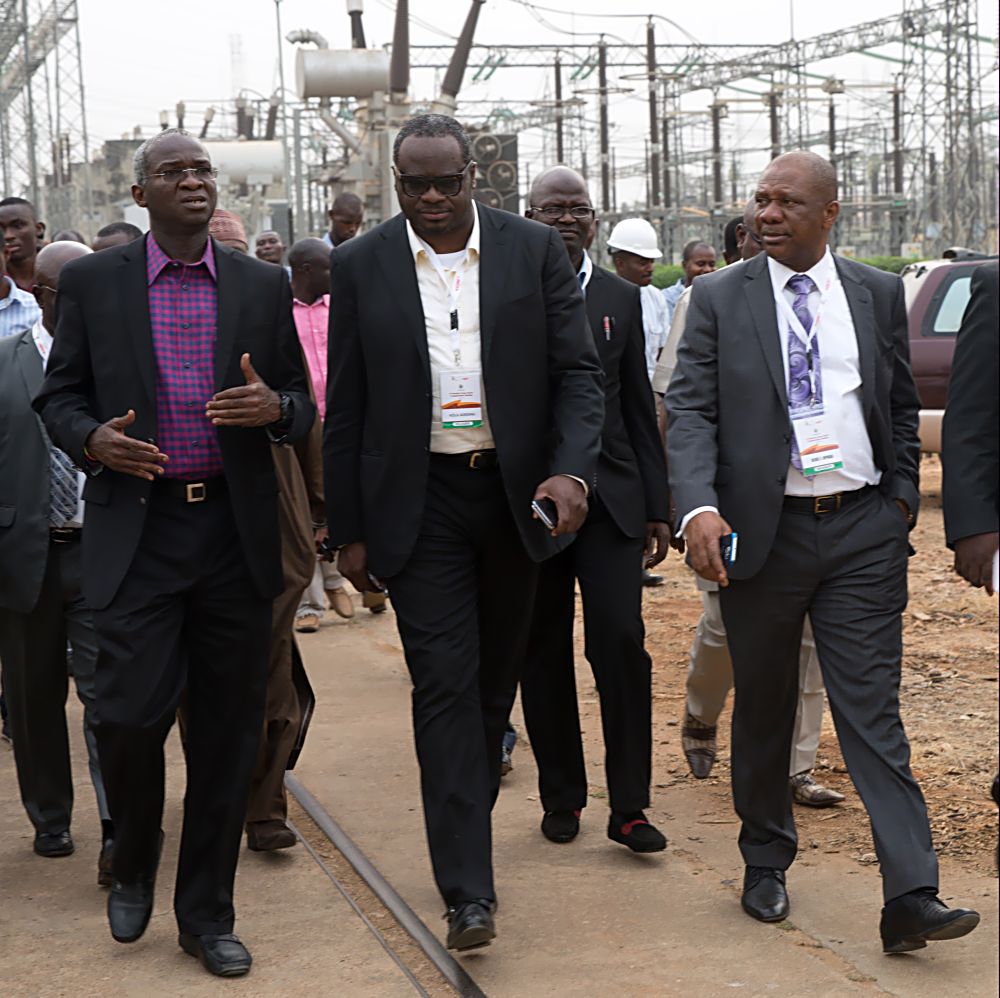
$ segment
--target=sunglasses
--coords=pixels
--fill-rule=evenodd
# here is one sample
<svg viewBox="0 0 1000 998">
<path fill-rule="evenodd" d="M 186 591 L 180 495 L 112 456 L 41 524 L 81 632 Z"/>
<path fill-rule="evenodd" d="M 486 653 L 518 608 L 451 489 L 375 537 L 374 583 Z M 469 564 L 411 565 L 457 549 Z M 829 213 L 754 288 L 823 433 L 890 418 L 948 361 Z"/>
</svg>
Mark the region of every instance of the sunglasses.
<svg viewBox="0 0 1000 998">
<path fill-rule="evenodd" d="M 460 173 L 444 176 L 432 177 L 400 173 L 393 166 L 393 172 L 404 195 L 411 198 L 420 197 L 428 192 L 432 187 L 445 197 L 456 197 L 460 192 L 469 169 L 475 164 L 470 160 Z"/>
</svg>

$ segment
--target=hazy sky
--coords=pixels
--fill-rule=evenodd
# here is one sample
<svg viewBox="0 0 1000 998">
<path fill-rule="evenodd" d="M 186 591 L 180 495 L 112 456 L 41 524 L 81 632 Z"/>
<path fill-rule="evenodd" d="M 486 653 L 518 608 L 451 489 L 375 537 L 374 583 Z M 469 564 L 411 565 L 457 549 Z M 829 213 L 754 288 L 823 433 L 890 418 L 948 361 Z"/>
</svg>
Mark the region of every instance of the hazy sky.
<svg viewBox="0 0 1000 998">
<path fill-rule="evenodd" d="M 178 100 L 224 102 L 241 85 L 268 95 L 277 85 L 277 49 L 274 0 L 180 0 L 138 5 L 109 0 L 79 0 L 89 130 L 93 147 L 138 125 L 155 130 L 160 109 L 172 108 Z M 658 41 L 685 42 L 685 33 L 703 43 L 778 43 L 793 33 L 800 38 L 891 15 L 901 10 L 902 0 L 839 0 L 835 3 L 795 0 L 767 4 L 717 0 L 686 5 L 657 0 L 542 0 L 540 6 L 564 12 L 531 11 L 519 0 L 488 0 L 481 13 L 476 40 L 488 44 L 591 42 L 603 31 L 612 39 L 644 46 L 646 12 L 668 13 L 680 28 L 657 19 Z M 326 36 L 332 47 L 350 47 L 350 33 L 344 0 L 282 0 L 280 7 L 283 34 L 294 28 L 313 28 Z M 622 81 L 636 92 L 612 97 L 611 112 L 619 164 L 642 159 L 647 117 L 643 81 Z M 549 82 L 544 71 L 501 69 L 486 83 L 473 84 L 469 73 L 460 100 L 530 100 L 545 97 Z M 468 0 L 446 5 L 438 0 L 411 0 L 411 43 L 443 43 L 459 32 L 469 6 Z M 834 70 L 856 82 L 888 81 L 893 64 L 858 56 L 823 65 L 822 73 Z M 394 0 L 366 0 L 364 21 L 369 47 L 391 41 Z M 765 127 L 764 108 L 734 117 L 726 125 L 729 142 L 745 139 Z M 434 97 L 434 74 L 426 71 L 413 74 L 412 94 L 419 99 Z M 522 135 L 522 157 L 538 156 L 542 134 L 536 130 Z M 294 90 L 294 47 L 282 41 L 286 86 Z M 980 23 L 982 34 L 996 34 L 995 7 L 983 4 Z M 690 99 L 699 108 L 708 105 L 711 96 L 704 92 Z"/>
</svg>

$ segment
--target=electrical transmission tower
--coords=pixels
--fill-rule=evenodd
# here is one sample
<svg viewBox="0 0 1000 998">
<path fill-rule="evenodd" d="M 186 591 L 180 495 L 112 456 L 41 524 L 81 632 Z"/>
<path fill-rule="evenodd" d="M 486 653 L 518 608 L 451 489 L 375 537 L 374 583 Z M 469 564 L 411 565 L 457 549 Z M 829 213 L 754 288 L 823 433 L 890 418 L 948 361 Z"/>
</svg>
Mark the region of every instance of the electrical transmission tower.
<svg viewBox="0 0 1000 998">
<path fill-rule="evenodd" d="M 93 210 L 77 4 L 75 0 L 0 0 L 0 164 L 4 195 L 22 195 L 32 200 L 51 231 L 70 226 L 89 233 Z"/>
</svg>

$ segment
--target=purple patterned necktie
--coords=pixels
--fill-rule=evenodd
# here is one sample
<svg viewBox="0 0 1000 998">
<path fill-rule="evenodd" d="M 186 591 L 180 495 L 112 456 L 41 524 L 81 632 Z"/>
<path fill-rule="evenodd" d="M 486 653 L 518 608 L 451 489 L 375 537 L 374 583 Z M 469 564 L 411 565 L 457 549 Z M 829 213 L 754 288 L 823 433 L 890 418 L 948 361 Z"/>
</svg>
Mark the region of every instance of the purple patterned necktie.
<svg viewBox="0 0 1000 998">
<path fill-rule="evenodd" d="M 821 407 L 823 401 L 819 343 L 817 338 L 812 339 L 811 347 L 813 378 L 811 383 L 810 374 L 809 349 L 789 326 L 787 333 L 789 371 L 788 398 L 790 410 L 794 412 L 812 406 Z M 785 284 L 796 295 L 791 308 L 808 335 L 814 320 L 808 308 L 808 294 L 817 288 L 814 282 L 807 274 L 794 274 Z M 796 439 L 793 434 L 791 445 L 791 462 L 798 471 L 803 469 Z"/>
</svg>

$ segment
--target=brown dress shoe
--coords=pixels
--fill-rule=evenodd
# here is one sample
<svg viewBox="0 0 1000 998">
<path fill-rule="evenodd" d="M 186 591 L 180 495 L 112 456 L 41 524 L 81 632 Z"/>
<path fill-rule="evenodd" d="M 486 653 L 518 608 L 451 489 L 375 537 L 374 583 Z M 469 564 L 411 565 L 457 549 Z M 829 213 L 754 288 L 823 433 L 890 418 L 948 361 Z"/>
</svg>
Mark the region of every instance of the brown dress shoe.
<svg viewBox="0 0 1000 998">
<path fill-rule="evenodd" d="M 362 595 L 362 603 L 365 608 L 369 609 L 371 613 L 376 614 L 383 613 L 386 609 L 387 595 L 383 592 L 377 592 L 365 591 Z"/>
<path fill-rule="evenodd" d="M 306 614 L 296 618 L 295 625 L 295 631 L 299 633 L 314 633 L 319 630 L 320 622 L 320 617 L 316 614 Z"/>
<path fill-rule="evenodd" d="M 843 794 L 822 786 L 814 780 L 810 771 L 806 771 L 790 778 L 790 783 L 795 803 L 806 806 L 817 808 L 829 807 L 843 802 L 846 798 Z"/>
<path fill-rule="evenodd" d="M 246 826 L 248 848 L 253 851 L 273 851 L 293 847 L 297 841 L 295 834 L 282 820 L 267 820 L 266 821 L 248 822 Z"/>
<path fill-rule="evenodd" d="M 338 588 L 326 591 L 327 600 L 330 608 L 340 617 L 345 619 L 349 619 L 353 617 L 355 613 L 353 603 L 350 596 L 345 587 L 342 586 Z"/>
<path fill-rule="evenodd" d="M 692 775 L 698 779 L 704 779 L 709 776 L 716 757 L 717 747 L 716 743 L 717 729 L 715 725 L 708 725 L 694 717 L 690 712 L 686 712 L 682 728 L 682 748 Z"/>
</svg>

